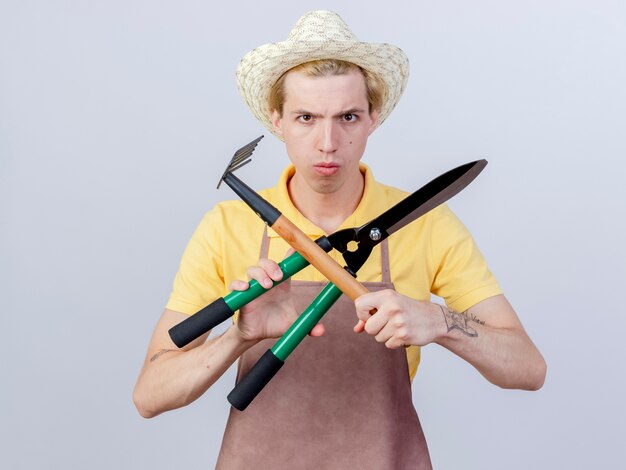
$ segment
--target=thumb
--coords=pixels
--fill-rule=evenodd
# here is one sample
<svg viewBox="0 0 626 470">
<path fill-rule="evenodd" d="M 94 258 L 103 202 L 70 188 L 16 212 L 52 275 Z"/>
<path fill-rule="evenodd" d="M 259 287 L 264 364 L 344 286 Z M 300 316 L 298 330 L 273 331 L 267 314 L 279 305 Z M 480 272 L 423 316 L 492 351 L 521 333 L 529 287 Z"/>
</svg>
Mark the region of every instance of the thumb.
<svg viewBox="0 0 626 470">
<path fill-rule="evenodd" d="M 357 316 L 359 320 L 357 324 L 353 328 L 354 333 L 362 333 L 365 329 L 365 324 L 367 321 L 377 310 L 378 303 L 375 294 L 370 292 L 362 295 L 355 300 L 355 307 Z"/>
<path fill-rule="evenodd" d="M 378 293 L 374 292 L 369 292 L 358 297 L 355 301 L 356 314 L 360 321 L 366 322 L 375 312 L 378 308 L 380 303 Z"/>
</svg>

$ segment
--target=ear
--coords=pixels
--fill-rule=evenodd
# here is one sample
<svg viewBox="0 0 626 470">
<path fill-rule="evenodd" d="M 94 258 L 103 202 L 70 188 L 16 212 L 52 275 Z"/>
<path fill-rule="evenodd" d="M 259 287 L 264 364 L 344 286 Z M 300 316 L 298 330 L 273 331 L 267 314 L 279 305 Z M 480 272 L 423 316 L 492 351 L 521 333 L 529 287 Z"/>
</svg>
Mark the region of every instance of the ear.
<svg viewBox="0 0 626 470">
<path fill-rule="evenodd" d="M 281 136 L 282 138 L 283 134 L 282 127 L 281 128 L 282 122 L 282 118 L 276 109 L 271 110 L 271 118 L 272 124 L 277 135 Z"/>
<path fill-rule="evenodd" d="M 368 136 L 371 135 L 378 126 L 379 122 L 379 118 L 380 114 L 379 111 L 375 110 L 369 114 L 371 121 L 370 127 L 368 132 Z"/>
</svg>

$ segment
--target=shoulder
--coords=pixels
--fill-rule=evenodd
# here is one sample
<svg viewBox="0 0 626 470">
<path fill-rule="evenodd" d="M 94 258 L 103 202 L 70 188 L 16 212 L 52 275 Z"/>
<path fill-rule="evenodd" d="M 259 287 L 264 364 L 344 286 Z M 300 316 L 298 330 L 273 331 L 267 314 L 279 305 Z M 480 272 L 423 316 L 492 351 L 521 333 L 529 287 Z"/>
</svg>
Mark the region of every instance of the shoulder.
<svg viewBox="0 0 626 470">
<path fill-rule="evenodd" d="M 244 202 L 238 199 L 225 200 L 218 203 L 211 209 L 205 213 L 199 225 L 197 230 L 201 235 L 215 239 L 228 239 L 233 237 L 237 238 L 248 233 L 256 233 L 264 228 L 264 223 L 252 209 Z M 258 191 L 259 195 L 273 205 L 279 205 L 282 195 L 287 190 L 281 191 L 280 183 L 274 187 Z"/>
<path fill-rule="evenodd" d="M 407 197 L 410 193 L 407 191 L 400 189 L 396 187 L 384 184 L 377 181 L 373 181 L 372 186 L 372 190 L 375 196 L 384 198 L 389 204 L 394 204 L 398 202 Z"/>
<path fill-rule="evenodd" d="M 374 177 L 370 169 L 362 164 L 361 169 L 364 176 L 364 182 L 365 182 L 363 194 L 358 209 L 359 218 L 365 217 L 368 220 L 381 214 L 390 209 L 409 195 L 409 193 L 396 187 L 382 183 L 374 179 Z"/>
<path fill-rule="evenodd" d="M 462 225 L 459 219 L 446 203 L 442 203 L 421 216 L 417 219 L 419 223 L 411 225 L 415 228 L 419 227 L 420 232 L 426 228 L 442 230 L 446 227 Z M 379 201 L 384 201 L 387 209 L 398 203 L 413 193 L 390 185 L 376 181 L 372 181 L 372 193 L 375 199 Z"/>
<path fill-rule="evenodd" d="M 263 227 L 263 222 L 244 202 L 237 200 L 226 200 L 218 203 L 210 210 L 205 213 L 198 227 L 197 231 L 202 236 L 215 239 L 224 238 L 228 238 L 234 234 Z"/>
<path fill-rule="evenodd" d="M 204 216 L 213 221 L 224 221 L 236 218 L 239 219 L 243 217 L 246 217 L 250 214 L 255 215 L 247 205 L 242 200 L 226 200 L 218 203 L 208 212 Z"/>
</svg>

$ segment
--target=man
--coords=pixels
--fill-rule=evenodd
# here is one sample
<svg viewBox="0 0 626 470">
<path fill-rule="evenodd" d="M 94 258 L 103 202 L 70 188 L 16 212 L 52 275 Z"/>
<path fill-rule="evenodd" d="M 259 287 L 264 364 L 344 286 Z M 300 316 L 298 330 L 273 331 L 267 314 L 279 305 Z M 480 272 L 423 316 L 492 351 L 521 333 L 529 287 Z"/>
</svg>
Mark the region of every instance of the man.
<svg viewBox="0 0 626 470">
<path fill-rule="evenodd" d="M 411 401 L 410 381 L 419 363 L 419 347 L 437 342 L 469 362 L 488 380 L 504 388 L 538 389 L 542 386 L 546 369 L 544 359 L 529 339 L 466 229 L 444 204 L 385 240 L 357 274 L 370 292 L 353 303 L 343 296 L 300 346 L 268 386 L 243 413 L 232 409 L 218 461 L 219 468 L 373 468 L 431 468 L 423 432 Z M 303 15 L 285 42 L 261 46 L 244 57 L 237 72 L 240 92 L 257 118 L 283 141 L 292 164 L 283 172 L 279 185 L 261 194 L 313 239 L 342 228 L 362 225 L 406 196 L 405 192 L 375 182 L 370 170 L 360 162 L 369 135 L 386 119 L 401 95 L 409 72 L 405 54 L 394 46 L 360 43 L 337 14 L 320 11 Z M 240 378 L 272 344 L 271 338 L 279 337 L 319 291 L 325 279 L 311 266 L 243 308 L 233 325 L 222 335 L 208 340 L 206 335 L 179 351 L 170 340 L 167 330 L 231 289 L 247 289 L 246 276 L 268 287 L 283 276 L 275 261 L 282 258 L 289 247 L 239 200 L 220 203 L 202 220 L 185 251 L 168 305 L 157 325 L 133 396 L 138 409 L 144 418 L 187 405 L 203 394 L 238 357 Z M 429 302 L 431 291 L 447 300 L 445 307 Z M 340 254 L 330 253 L 341 264 Z"/>
</svg>

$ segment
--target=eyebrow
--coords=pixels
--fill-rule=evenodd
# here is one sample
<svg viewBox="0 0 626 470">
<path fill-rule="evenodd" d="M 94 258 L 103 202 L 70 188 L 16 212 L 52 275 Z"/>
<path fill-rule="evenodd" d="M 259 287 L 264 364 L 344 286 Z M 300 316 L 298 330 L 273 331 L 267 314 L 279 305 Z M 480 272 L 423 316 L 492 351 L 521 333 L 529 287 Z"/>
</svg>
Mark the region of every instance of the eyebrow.
<svg viewBox="0 0 626 470">
<path fill-rule="evenodd" d="M 340 117 L 349 114 L 362 114 L 366 112 L 364 109 L 358 108 L 352 108 L 347 110 L 341 111 L 332 117 Z M 322 115 L 311 112 L 304 109 L 298 109 L 291 112 L 290 114 L 295 115 L 309 115 L 317 118 L 322 117 Z"/>
</svg>

